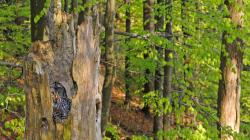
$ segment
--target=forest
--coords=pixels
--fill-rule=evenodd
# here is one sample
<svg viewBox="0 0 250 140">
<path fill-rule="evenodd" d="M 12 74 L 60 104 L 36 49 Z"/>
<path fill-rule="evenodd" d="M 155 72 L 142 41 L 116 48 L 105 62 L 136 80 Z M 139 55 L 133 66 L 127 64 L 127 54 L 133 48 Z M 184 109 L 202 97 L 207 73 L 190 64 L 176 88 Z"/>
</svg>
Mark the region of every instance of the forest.
<svg viewBox="0 0 250 140">
<path fill-rule="evenodd" d="M 250 86 L 250 45 L 250 0 L 244 0 L 0 0 L 0 140 L 147 140 L 250 140 Z"/>
</svg>

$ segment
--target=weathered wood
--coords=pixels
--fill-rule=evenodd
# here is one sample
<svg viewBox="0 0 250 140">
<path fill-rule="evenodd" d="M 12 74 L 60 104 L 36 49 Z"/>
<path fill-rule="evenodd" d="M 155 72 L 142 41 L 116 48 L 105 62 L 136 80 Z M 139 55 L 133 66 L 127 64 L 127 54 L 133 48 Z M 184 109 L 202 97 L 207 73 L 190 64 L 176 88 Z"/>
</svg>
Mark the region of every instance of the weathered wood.
<svg viewBox="0 0 250 140">
<path fill-rule="evenodd" d="M 72 109 L 73 117 L 73 121 L 72 125 L 74 137 L 72 138 L 81 139 L 88 139 L 92 140 L 96 139 L 96 128 L 94 127 L 96 122 L 96 105 L 95 103 L 96 99 L 95 97 L 98 91 L 98 74 L 99 56 L 99 52 L 98 47 L 95 46 L 93 42 L 94 40 L 91 18 L 89 17 L 87 21 L 79 27 L 78 31 L 83 33 L 78 33 L 77 39 L 78 49 L 76 57 L 73 64 L 73 70 L 72 75 L 78 86 L 78 91 L 76 95 L 72 100 L 73 104 L 72 105 Z M 82 133 L 77 132 L 82 130 Z"/>
<path fill-rule="evenodd" d="M 99 39 L 98 24 L 98 20 L 94 19 L 90 16 L 86 16 L 83 22 L 79 25 L 76 33 L 73 16 L 65 13 L 61 11 L 61 1 L 57 0 L 51 0 L 50 9 L 47 16 L 47 31 L 49 35 L 49 41 L 38 41 L 33 43 L 24 65 L 26 104 L 26 123 L 25 140 L 55 140 L 69 139 L 78 140 L 101 140 L 100 127 L 100 117 L 101 105 L 100 93 L 98 93 L 99 63 Z M 54 106 L 52 89 L 51 85 L 56 82 L 60 83 L 66 91 L 67 97 L 71 102 L 71 107 L 68 116 L 60 122 L 56 122 L 52 117 L 54 112 L 53 107 Z"/>
<path fill-rule="evenodd" d="M 48 73 L 43 67 L 47 66 L 47 62 L 53 61 L 53 54 L 51 44 L 48 42 L 40 43 L 42 42 L 37 42 L 32 45 L 31 53 L 30 53 L 24 66 L 25 91 L 26 95 L 26 126 L 25 137 L 27 140 L 48 139 L 48 140 L 53 139 L 53 133 L 55 130 L 55 126 L 53 125 L 52 114 L 52 99 L 49 87 L 48 78 Z M 45 52 L 48 52 L 45 56 Z"/>
</svg>

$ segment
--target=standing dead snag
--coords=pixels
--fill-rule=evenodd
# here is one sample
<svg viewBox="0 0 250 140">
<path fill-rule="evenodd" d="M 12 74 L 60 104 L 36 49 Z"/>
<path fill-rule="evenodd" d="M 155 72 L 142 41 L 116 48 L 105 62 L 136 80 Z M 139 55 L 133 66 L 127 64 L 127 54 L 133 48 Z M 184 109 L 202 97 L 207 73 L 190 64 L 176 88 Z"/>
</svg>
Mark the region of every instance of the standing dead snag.
<svg viewBox="0 0 250 140">
<path fill-rule="evenodd" d="M 92 140 L 101 139 L 99 130 L 100 128 L 100 116 L 100 106 L 96 105 L 97 101 L 99 105 L 102 100 L 98 100 L 100 96 L 98 93 L 98 84 L 99 48 L 99 39 L 98 20 L 90 15 L 86 15 L 83 22 L 79 25 L 77 30 L 75 29 L 73 16 L 67 13 L 61 12 L 60 1 L 56 1 L 51 0 L 51 4 L 50 9 L 46 17 L 47 24 L 46 22 L 48 37 L 48 41 L 38 41 L 34 42 L 26 59 L 24 71 L 25 81 L 26 105 L 26 124 L 25 139 L 30 140 L 38 140 L 42 139 L 47 140 L 61 139 L 88 140 Z"/>
</svg>

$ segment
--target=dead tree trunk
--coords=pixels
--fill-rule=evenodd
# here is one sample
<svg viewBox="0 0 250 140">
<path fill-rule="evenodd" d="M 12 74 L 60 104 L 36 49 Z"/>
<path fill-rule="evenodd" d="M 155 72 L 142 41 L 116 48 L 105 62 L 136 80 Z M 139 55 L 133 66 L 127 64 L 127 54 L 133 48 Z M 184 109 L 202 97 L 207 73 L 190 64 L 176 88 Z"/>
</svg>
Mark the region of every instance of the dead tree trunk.
<svg viewBox="0 0 250 140">
<path fill-rule="evenodd" d="M 227 38 L 230 34 L 225 31 L 222 40 L 225 47 L 225 51 L 222 50 L 221 55 L 221 62 L 220 66 L 221 74 L 222 78 L 219 83 L 218 98 L 218 107 L 219 127 L 220 135 L 221 139 L 226 140 L 233 140 L 233 137 L 223 132 L 223 130 L 227 127 L 235 132 L 239 132 L 240 124 L 240 88 L 241 90 L 240 83 L 240 79 L 242 67 L 243 55 L 243 42 L 240 38 L 236 38 L 232 43 L 228 43 Z M 237 0 L 230 2 L 226 0 L 225 3 L 229 10 L 232 23 L 238 26 L 237 29 L 240 29 L 242 26 L 243 14 L 239 7 L 243 6 L 242 0 Z"/>
<path fill-rule="evenodd" d="M 74 24 L 74 20 L 72 15 L 61 11 L 61 1 L 57 0 L 51 0 L 50 7 L 48 12 L 45 17 L 47 22 L 44 26 L 47 26 L 48 40 L 44 41 L 39 41 L 33 42 L 26 60 L 24 70 L 26 101 L 26 121 L 25 140 L 52 140 L 56 139 L 60 140 L 65 139 L 84 140 L 82 139 L 91 140 L 101 139 L 100 133 L 98 133 L 98 128 L 100 128 L 100 122 L 98 122 L 98 118 L 100 118 L 100 95 L 98 95 L 98 77 L 99 55 L 99 36 L 98 21 L 94 12 L 90 15 L 85 15 L 84 21 L 79 25 L 77 33 Z M 96 7 L 92 7 L 94 10 Z"/>
</svg>

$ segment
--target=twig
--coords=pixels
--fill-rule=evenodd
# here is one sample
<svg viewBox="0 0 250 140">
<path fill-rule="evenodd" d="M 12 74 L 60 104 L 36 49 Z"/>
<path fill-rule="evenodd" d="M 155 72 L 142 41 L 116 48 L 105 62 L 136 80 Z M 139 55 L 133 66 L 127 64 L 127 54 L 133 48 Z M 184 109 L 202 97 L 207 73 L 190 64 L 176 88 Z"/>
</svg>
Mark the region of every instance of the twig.
<svg viewBox="0 0 250 140">
<path fill-rule="evenodd" d="M 129 36 L 131 38 L 145 39 L 148 39 L 149 38 L 149 34 L 143 35 L 138 34 L 134 33 L 124 32 L 115 31 L 114 33 L 118 35 Z"/>
<path fill-rule="evenodd" d="M 118 35 L 129 36 L 131 38 L 146 39 L 148 39 L 150 36 L 150 34 L 145 34 L 143 35 L 135 33 L 125 32 L 115 31 L 114 33 Z M 170 35 L 165 33 L 166 32 L 157 32 L 153 33 L 153 35 L 157 35 L 161 37 L 165 37 L 164 38 L 175 36 L 174 35 Z"/>
<path fill-rule="evenodd" d="M 16 67 L 23 68 L 23 66 L 22 65 L 10 62 L 8 62 L 0 60 L 0 66 L 2 66 L 13 67 L 11 68 Z"/>
</svg>

